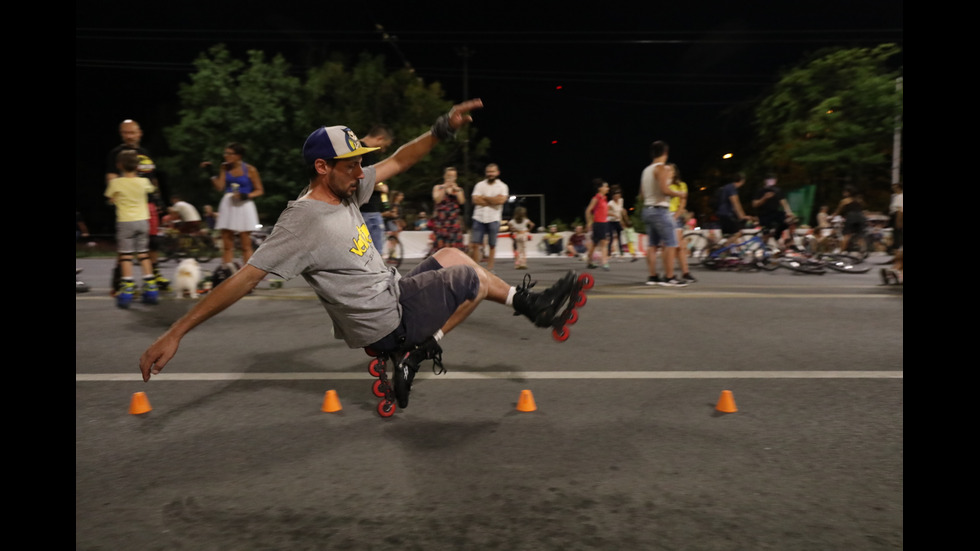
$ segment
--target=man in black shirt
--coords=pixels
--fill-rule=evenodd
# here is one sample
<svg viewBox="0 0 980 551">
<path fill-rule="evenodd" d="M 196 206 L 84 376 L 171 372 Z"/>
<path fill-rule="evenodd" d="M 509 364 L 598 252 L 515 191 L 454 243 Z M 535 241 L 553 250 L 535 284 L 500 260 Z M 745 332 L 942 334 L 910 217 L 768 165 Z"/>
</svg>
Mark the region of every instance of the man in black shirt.
<svg viewBox="0 0 980 551">
<path fill-rule="evenodd" d="M 772 231 L 775 239 L 780 242 L 783 233 L 788 227 L 788 220 L 794 216 L 789 204 L 780 188 L 776 186 L 777 180 L 775 174 L 767 174 L 764 187 L 758 191 L 752 201 L 752 205 L 758 215 L 760 226 Z"/>
<path fill-rule="evenodd" d="M 367 226 L 372 240 L 378 250 L 383 253 L 385 231 L 385 225 L 381 214 L 386 210 L 384 205 L 387 201 L 388 187 L 384 182 L 377 182 L 373 193 L 369 201 L 361 206 L 360 210 Z M 379 125 L 372 128 L 368 135 L 358 141 L 365 147 L 377 147 L 381 149 L 367 154 L 363 157 L 362 166 L 369 166 L 377 161 L 380 154 L 385 152 L 393 141 L 393 135 L 387 127 Z"/>
</svg>

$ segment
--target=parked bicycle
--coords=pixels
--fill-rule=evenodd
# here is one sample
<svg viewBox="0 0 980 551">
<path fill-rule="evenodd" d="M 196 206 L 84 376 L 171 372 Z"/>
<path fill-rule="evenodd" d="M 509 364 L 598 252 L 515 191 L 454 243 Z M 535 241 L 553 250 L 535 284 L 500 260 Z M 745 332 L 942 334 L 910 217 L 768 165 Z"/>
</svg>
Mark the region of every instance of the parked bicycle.
<svg viewBox="0 0 980 551">
<path fill-rule="evenodd" d="M 689 231 L 682 235 L 680 245 L 686 250 L 689 265 L 693 266 L 702 265 L 704 261 L 712 251 L 719 249 L 729 244 L 738 242 L 747 234 L 752 233 L 756 220 L 751 218 L 745 221 L 744 229 L 734 234 L 720 237 L 714 237 L 715 233 L 708 231 Z"/>
<path fill-rule="evenodd" d="M 219 255 L 217 246 L 211 237 L 203 233 L 182 233 L 175 229 L 168 229 L 162 238 L 159 249 L 161 259 L 178 262 L 185 258 L 193 258 L 199 262 L 207 262 Z"/>
<path fill-rule="evenodd" d="M 706 268 L 714 270 L 732 270 L 759 269 L 767 271 L 773 271 L 779 267 L 778 257 L 779 253 L 778 249 L 767 243 L 770 235 L 770 231 L 764 228 L 755 232 L 747 238 L 742 238 L 740 233 L 728 239 L 723 243 L 718 244 L 701 253 L 700 264 Z M 694 263 L 689 260 L 689 264 Z"/>
</svg>

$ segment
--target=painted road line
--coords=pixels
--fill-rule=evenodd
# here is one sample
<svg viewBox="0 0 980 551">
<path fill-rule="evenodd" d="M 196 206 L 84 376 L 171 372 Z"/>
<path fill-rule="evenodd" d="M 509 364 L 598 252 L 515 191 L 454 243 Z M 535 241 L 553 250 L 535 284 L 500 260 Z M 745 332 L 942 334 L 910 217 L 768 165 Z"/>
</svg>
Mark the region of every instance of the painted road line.
<svg viewBox="0 0 980 551">
<path fill-rule="evenodd" d="M 437 376 L 433 374 L 420 372 L 416 378 L 436 380 L 481 380 L 492 379 L 501 380 L 524 379 L 904 379 L 903 371 L 834 371 L 544 371 L 522 372 L 518 371 L 482 372 L 453 371 Z M 153 380 L 162 382 L 275 380 L 362 380 L 373 378 L 367 373 L 318 373 L 296 372 L 272 373 L 168 373 L 154 376 Z M 76 382 L 121 382 L 142 381 L 140 373 L 130 374 L 103 373 L 99 374 L 76 374 Z"/>
</svg>

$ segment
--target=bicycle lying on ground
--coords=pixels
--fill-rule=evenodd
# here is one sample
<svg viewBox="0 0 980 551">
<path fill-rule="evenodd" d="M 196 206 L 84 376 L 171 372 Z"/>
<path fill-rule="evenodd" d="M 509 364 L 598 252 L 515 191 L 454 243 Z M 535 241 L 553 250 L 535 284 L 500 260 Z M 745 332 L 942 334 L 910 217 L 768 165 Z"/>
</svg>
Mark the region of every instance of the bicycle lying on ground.
<svg viewBox="0 0 980 551">
<path fill-rule="evenodd" d="M 844 253 L 829 253 L 794 251 L 786 251 L 778 260 L 779 266 L 799 273 L 818 274 L 825 274 L 828 270 L 843 273 L 863 274 L 871 270 L 871 265 L 862 264 L 863 259 L 852 254 Z"/>
<path fill-rule="evenodd" d="M 765 229 L 761 229 L 745 239 L 736 236 L 722 243 L 709 244 L 703 248 L 692 250 L 689 259 L 689 264 L 695 265 L 699 264 L 711 270 L 732 270 L 759 269 L 771 272 L 780 266 L 777 260 L 779 250 L 767 244 L 770 232 Z"/>
</svg>

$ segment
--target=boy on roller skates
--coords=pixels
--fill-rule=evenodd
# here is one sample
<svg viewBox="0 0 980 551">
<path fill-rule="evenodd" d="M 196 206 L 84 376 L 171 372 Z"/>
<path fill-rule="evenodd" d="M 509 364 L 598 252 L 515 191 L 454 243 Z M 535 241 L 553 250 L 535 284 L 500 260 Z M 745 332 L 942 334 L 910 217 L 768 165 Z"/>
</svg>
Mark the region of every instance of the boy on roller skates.
<svg viewBox="0 0 980 551">
<path fill-rule="evenodd" d="M 118 153 L 117 162 L 121 175 L 109 181 L 104 194 L 116 208 L 118 264 L 120 280 L 115 295 L 117 306 L 121 308 L 129 308 L 137 289 L 133 276 L 133 266 L 134 254 L 143 272 L 143 282 L 141 296 L 143 303 L 157 304 L 159 292 L 149 253 L 150 225 L 150 211 L 148 205 L 148 195 L 154 193 L 156 189 L 148 178 L 138 176 L 139 157 L 135 150 L 125 149 Z"/>
<path fill-rule="evenodd" d="M 462 251 L 454 248 L 440 249 L 405 276 L 385 263 L 373 241 L 358 206 L 368 201 L 375 185 L 405 171 L 429 153 L 438 141 L 453 138 L 455 131 L 471 120 L 469 112 L 483 106 L 479 99 L 458 104 L 436 121 L 431 130 L 399 148 L 393 155 L 371 166 L 362 167 L 361 156 L 378 148 L 363 147 L 349 127 L 320 127 L 308 136 L 302 154 L 310 175 L 309 187 L 283 211 L 272 232 L 242 269 L 214 289 L 145 351 L 139 362 L 144 382 L 160 372 L 176 353 L 180 341 L 187 332 L 242 298 L 270 272 L 284 280 L 302 276 L 316 293 L 333 322 L 335 336 L 354 348 L 362 348 L 396 361 L 391 388 L 383 369 L 381 373 L 386 411 L 392 412 L 396 398 L 401 407 L 407 406 L 412 383 L 420 363 L 430 359 L 441 365 L 440 339 L 470 315 L 484 299 L 510 306 L 542 327 L 567 318 L 564 308 L 574 293 L 574 273 L 542 293 L 531 291 L 531 283 L 516 289 L 483 268 Z"/>
</svg>

